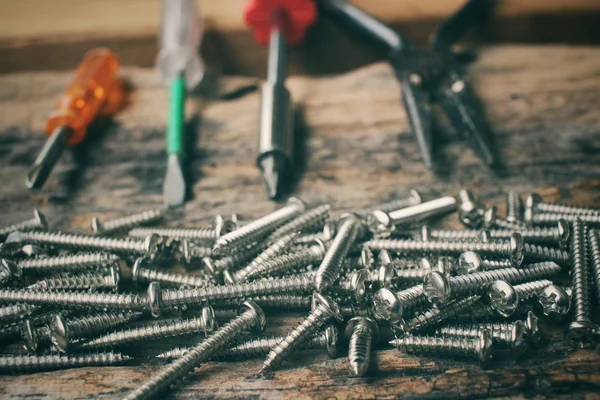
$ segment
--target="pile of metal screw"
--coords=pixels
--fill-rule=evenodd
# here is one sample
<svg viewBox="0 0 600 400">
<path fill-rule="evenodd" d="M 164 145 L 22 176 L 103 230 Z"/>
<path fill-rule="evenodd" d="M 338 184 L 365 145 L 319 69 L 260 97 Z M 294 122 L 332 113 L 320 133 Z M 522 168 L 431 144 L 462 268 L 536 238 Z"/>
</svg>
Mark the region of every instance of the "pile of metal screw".
<svg viewBox="0 0 600 400">
<path fill-rule="evenodd" d="M 590 319 L 591 290 L 600 302 L 600 242 L 596 228 L 600 226 L 600 210 L 545 203 L 538 195 L 529 195 L 524 206 L 517 193 L 508 193 L 506 218 L 476 201 L 471 193 L 463 189 L 457 197 L 444 197 L 424 202 L 415 190 L 406 198 L 332 217 L 328 204 L 310 208 L 296 198 L 283 207 L 250 223 L 217 217 L 212 228 L 141 228 L 164 219 L 165 210 L 154 210 L 103 223 L 94 218 L 90 236 L 49 231 L 39 210 L 32 219 L 0 230 L 0 305 L 0 337 L 5 344 L 21 338 L 28 354 L 0 355 L 0 374 L 123 363 L 133 359 L 127 351 L 149 340 L 201 334 L 204 338 L 190 348 L 175 348 L 156 357 L 172 361 L 140 387 L 128 394 L 127 399 L 152 398 L 208 360 L 266 357 L 260 373 L 277 367 L 295 351 L 324 350 L 335 358 L 345 342 L 351 373 L 359 376 L 368 373 L 372 348 L 393 345 L 405 353 L 471 359 L 486 365 L 493 357 L 518 356 L 539 340 L 538 317 L 564 322 L 568 340 L 580 346 L 594 345 L 599 329 Z M 266 328 L 265 309 L 268 313 L 306 311 L 309 315 L 285 337 L 247 337 Z M 441 230 L 421 224 L 456 211 L 465 230 Z M 193 272 L 177 274 L 164 267 L 176 260 Z M 119 277 L 122 265 L 131 265 L 132 284 Z M 232 311 L 238 314 L 218 328 L 215 319 Z"/>
</svg>

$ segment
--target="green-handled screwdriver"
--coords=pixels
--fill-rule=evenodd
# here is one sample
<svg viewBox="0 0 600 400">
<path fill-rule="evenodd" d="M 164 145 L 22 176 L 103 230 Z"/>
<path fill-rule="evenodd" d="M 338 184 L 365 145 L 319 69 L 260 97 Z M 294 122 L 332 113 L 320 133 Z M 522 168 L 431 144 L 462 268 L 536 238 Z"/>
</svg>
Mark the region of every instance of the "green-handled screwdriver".
<svg viewBox="0 0 600 400">
<path fill-rule="evenodd" d="M 198 53 L 202 33 L 200 21 L 194 0 L 163 0 L 162 27 L 160 37 L 160 50 L 157 60 L 157 66 L 160 72 L 162 81 L 170 87 L 169 98 L 169 114 L 166 132 L 166 146 L 168 158 L 166 175 L 163 186 L 163 193 L 165 205 L 171 207 L 183 204 L 186 192 L 186 186 L 182 166 L 184 155 L 184 149 L 185 103 L 187 90 L 191 90 L 198 85 L 204 75 L 204 65 Z"/>
</svg>

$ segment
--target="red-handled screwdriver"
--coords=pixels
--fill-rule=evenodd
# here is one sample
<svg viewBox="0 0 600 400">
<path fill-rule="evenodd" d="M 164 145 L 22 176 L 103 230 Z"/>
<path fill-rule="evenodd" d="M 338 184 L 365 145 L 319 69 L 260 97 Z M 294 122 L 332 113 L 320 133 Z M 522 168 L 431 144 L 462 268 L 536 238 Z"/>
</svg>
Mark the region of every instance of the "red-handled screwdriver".
<svg viewBox="0 0 600 400">
<path fill-rule="evenodd" d="M 289 92 L 285 86 L 287 68 L 286 61 L 287 44 L 294 44 L 303 39 L 306 30 L 316 19 L 316 7 L 313 0 L 251 0 L 244 14 L 246 22 L 254 31 L 254 39 L 261 44 L 269 44 L 269 51 L 267 81 L 263 85 L 261 91 L 261 101 L 259 143 L 259 154 L 257 158 L 257 166 L 261 169 L 269 199 L 276 199 L 281 191 L 281 183 L 284 178 L 290 175 L 293 165 L 293 109 Z"/>
<path fill-rule="evenodd" d="M 98 48 L 86 53 L 83 60 L 76 71 L 73 79 L 66 91 L 61 95 L 55 110 L 49 117 L 46 124 L 45 133 L 49 137 L 33 165 L 27 173 L 26 186 L 30 189 L 37 189 L 42 187 L 66 147 L 79 144 L 86 136 L 87 126 L 99 115 L 107 115 L 116 112 L 123 103 L 124 97 L 122 92 L 121 83 L 117 78 L 117 71 L 119 67 L 119 62 L 115 55 L 108 49 Z"/>
</svg>

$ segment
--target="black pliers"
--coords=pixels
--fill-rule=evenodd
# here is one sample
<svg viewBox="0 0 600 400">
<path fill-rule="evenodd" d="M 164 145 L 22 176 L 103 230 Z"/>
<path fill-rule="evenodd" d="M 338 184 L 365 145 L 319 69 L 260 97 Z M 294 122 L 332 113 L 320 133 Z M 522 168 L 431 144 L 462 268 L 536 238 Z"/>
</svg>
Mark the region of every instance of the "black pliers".
<svg viewBox="0 0 600 400">
<path fill-rule="evenodd" d="M 483 118 L 483 114 L 478 102 L 468 83 L 468 78 L 451 48 L 452 44 L 469 28 L 489 13 L 493 6 L 494 0 L 469 0 L 465 5 L 438 27 L 431 40 L 428 51 L 418 51 L 414 45 L 399 33 L 369 14 L 344 0 L 319 0 L 323 13 L 332 19 L 382 45 L 388 52 L 389 61 L 395 72 L 402 89 L 402 99 L 408 115 L 411 127 L 416 136 L 424 162 L 429 169 L 433 168 L 432 145 L 432 102 L 438 102 L 450 121 L 458 132 L 462 134 L 479 157 L 489 165 L 493 165 L 496 159 L 489 128 Z"/>
</svg>

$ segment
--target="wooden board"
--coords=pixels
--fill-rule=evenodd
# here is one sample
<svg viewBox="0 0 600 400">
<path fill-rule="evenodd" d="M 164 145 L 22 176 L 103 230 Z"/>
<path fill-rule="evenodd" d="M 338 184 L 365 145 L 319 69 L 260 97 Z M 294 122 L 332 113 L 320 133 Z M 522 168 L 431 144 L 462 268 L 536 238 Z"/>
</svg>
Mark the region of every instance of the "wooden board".
<svg viewBox="0 0 600 400">
<path fill-rule="evenodd" d="M 0 1 L 0 73 L 15 72 L 26 70 L 62 70 L 74 68 L 86 50 L 92 47 L 106 46 L 116 51 L 124 64 L 149 67 L 153 65 L 157 54 L 157 38 L 160 24 L 161 2 L 157 0 L 120 1 L 116 0 L 60 0 L 49 2 L 44 0 Z M 539 0 L 504 0 L 499 2 L 493 19 L 485 29 L 478 30 L 471 38 L 479 41 L 521 43 L 562 43 L 597 44 L 600 39 L 597 22 L 600 17 L 600 3 L 594 0 L 549 1 Z M 251 32 L 244 24 L 242 16 L 247 0 L 203 0 L 197 2 L 202 12 L 206 32 L 202 52 L 209 66 L 223 73 L 263 76 L 266 69 L 266 49 L 253 41 Z M 305 41 L 294 49 L 290 57 L 290 71 L 295 74 L 319 74 L 346 71 L 381 59 L 385 55 L 369 51 L 369 47 L 331 24 L 325 17 L 310 30 Z M 445 19 L 462 4 L 464 0 L 406 0 L 400 5 L 394 0 L 355 0 L 354 3 L 398 29 L 420 45 L 424 45 L 435 26 Z"/>
<path fill-rule="evenodd" d="M 347 74 L 325 78 L 292 77 L 287 83 L 297 106 L 297 132 L 303 144 L 302 172 L 293 194 L 310 203 L 328 202 L 337 210 L 373 204 L 401 196 L 414 187 L 428 197 L 456 193 L 463 186 L 471 188 L 485 203 L 502 205 L 506 190 L 538 191 L 550 200 L 568 200 L 587 206 L 600 206 L 600 77 L 600 49 L 591 47 L 529 46 L 494 46 L 480 50 L 479 60 L 469 68 L 471 80 L 486 109 L 504 164 L 496 171 L 488 170 L 451 131 L 440 135 L 437 154 L 443 173 L 437 176 L 423 167 L 400 100 L 400 91 L 390 67 L 381 63 Z M 72 157 L 66 157 L 43 192 L 30 194 L 23 185 L 24 174 L 44 142 L 43 121 L 70 77 L 64 72 L 27 72 L 0 76 L 0 163 L 2 225 L 26 219 L 34 206 L 46 213 L 53 227 L 84 231 L 92 214 L 105 218 L 159 206 L 165 166 L 163 127 L 166 121 L 167 91 L 157 83 L 154 70 L 124 67 L 123 74 L 134 87 L 130 107 L 106 124 Z M 426 396 L 439 398 L 495 396 L 528 397 L 595 397 L 600 387 L 600 358 L 595 351 L 572 351 L 561 341 L 562 331 L 545 324 L 540 348 L 520 361 L 500 360 L 484 370 L 470 363 L 404 356 L 392 349 L 377 352 L 377 366 L 368 378 L 351 378 L 344 357 L 329 361 L 324 355 L 306 356 L 287 368 L 261 378 L 252 375 L 259 369 L 260 361 L 237 363 L 207 363 L 170 395 L 176 398 L 208 397 L 227 398 L 367 397 Z M 258 93 L 246 90 L 258 82 L 251 78 L 223 77 L 207 88 L 204 100 L 190 100 L 188 110 L 191 130 L 197 137 L 189 152 L 194 183 L 191 198 L 168 224 L 203 225 L 218 213 L 227 215 L 235 211 L 248 219 L 259 216 L 280 206 L 266 200 L 258 171 L 254 167 L 257 135 Z M 29 375 L 0 377 L 0 398 L 62 398 L 85 397 L 119 398 L 161 368 L 155 365 L 89 368 Z M 300 320 L 296 317 L 270 319 L 271 332 L 285 333 Z"/>
</svg>

